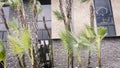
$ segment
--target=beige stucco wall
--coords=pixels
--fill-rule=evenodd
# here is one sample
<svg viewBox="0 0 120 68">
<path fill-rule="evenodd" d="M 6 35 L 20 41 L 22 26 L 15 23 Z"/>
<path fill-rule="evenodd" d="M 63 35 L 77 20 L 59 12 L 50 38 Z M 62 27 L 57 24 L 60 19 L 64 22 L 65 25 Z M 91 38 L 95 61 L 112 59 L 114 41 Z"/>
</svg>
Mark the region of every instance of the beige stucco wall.
<svg viewBox="0 0 120 68">
<path fill-rule="evenodd" d="M 53 12 L 54 11 L 59 10 L 59 4 L 58 0 L 51 0 L 51 4 L 52 2 L 51 6 L 52 12 L 51 11 L 52 17 L 52 23 L 51 21 L 52 25 L 51 24 L 52 28 L 51 26 L 52 32 L 52 39 L 58 39 L 59 37 L 60 32 L 64 29 L 64 26 L 62 21 L 58 21 L 56 17 Z"/>
<path fill-rule="evenodd" d="M 88 24 L 89 26 L 90 22 L 90 16 L 89 3 L 80 3 L 80 0 L 72 0 L 74 1 L 73 4 L 74 2 L 73 7 L 73 13 L 72 11 L 73 19 L 73 31 L 77 34 L 83 31 L 85 27 L 86 24 Z M 52 0 L 52 7 L 51 5 L 52 9 L 52 39 L 59 39 L 60 37 L 59 36 L 60 32 L 64 30 L 64 26 L 62 21 L 58 21 L 54 14 L 53 15 L 53 11 L 58 10 L 59 10 L 59 5 L 58 0 Z M 117 36 L 120 36 L 120 23 L 119 25 L 120 21 L 120 13 L 119 15 L 120 9 L 120 0 L 111 0 L 114 18 L 116 31 Z M 95 23 L 96 25 L 96 20 Z"/>
<path fill-rule="evenodd" d="M 81 4 L 79 0 L 74 0 L 73 9 L 75 11 L 72 12 L 73 18 L 73 31 L 77 34 L 82 30 L 85 28 L 85 24 L 89 24 L 89 4 L 87 3 Z M 64 30 L 64 26 L 62 21 L 58 21 L 53 12 L 53 11 L 58 10 L 59 10 L 59 5 L 58 0 L 52 0 L 52 6 L 51 4 L 52 10 L 52 39 L 59 39 L 60 37 L 59 36 L 60 32 Z"/>
<path fill-rule="evenodd" d="M 90 19 L 89 10 L 89 3 L 80 3 L 80 1 L 78 0 L 74 0 L 74 4 L 73 9 L 74 10 L 73 13 L 73 21 L 74 19 L 73 25 L 74 23 L 74 29 L 75 33 L 79 33 L 80 31 L 84 29 L 86 24 L 89 24 L 90 20 L 89 17 Z"/>
<path fill-rule="evenodd" d="M 120 36 L 120 0 L 111 0 L 113 13 L 115 25 L 116 31 L 116 35 L 119 36 Z"/>
</svg>

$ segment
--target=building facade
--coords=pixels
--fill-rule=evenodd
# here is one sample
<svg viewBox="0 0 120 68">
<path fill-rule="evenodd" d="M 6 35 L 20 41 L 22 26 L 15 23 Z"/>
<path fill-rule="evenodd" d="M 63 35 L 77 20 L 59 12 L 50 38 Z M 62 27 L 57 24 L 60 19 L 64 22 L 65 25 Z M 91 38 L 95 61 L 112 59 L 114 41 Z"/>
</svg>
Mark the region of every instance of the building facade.
<svg viewBox="0 0 120 68">
<path fill-rule="evenodd" d="M 120 23 L 119 25 L 120 19 L 120 13 L 119 15 L 120 7 L 120 0 L 94 0 L 95 16 L 94 25 L 95 23 L 94 27 L 98 27 L 101 26 L 105 27 L 108 31 L 108 37 L 103 40 L 102 43 L 102 64 L 103 68 L 119 68 L 120 60 L 120 37 L 119 39 L 120 33 Z M 54 11 L 59 10 L 59 0 L 40 0 L 42 4 L 42 6 L 43 10 L 45 11 L 38 16 L 39 28 L 39 39 L 46 40 L 44 39 L 48 39 L 47 33 L 46 32 L 43 26 L 42 16 L 45 16 L 46 18 L 47 26 L 51 31 L 52 44 L 53 48 L 54 62 L 54 68 L 67 68 L 67 54 L 61 41 L 59 36 L 60 32 L 64 30 L 64 25 L 62 21 L 58 21 L 53 12 Z M 90 14 L 89 3 L 80 3 L 80 0 L 73 0 L 73 5 L 72 9 L 75 11 L 72 11 L 73 23 L 72 22 L 73 31 L 76 35 L 77 34 L 82 31 L 84 31 L 86 23 L 88 25 L 90 25 Z M 6 30 L 4 26 L 4 25 L 0 19 L 0 38 L 6 41 L 7 41 L 6 36 Z M 13 16 L 16 16 L 16 13 L 12 10 L 9 8 L 5 8 L 5 15 L 7 19 L 7 20 L 11 20 Z M 93 51 L 93 56 L 91 60 L 91 65 L 93 68 L 97 67 L 97 60 L 94 60 L 98 57 L 97 56 Z M 15 63 L 10 61 L 11 60 L 15 58 L 10 58 L 8 57 L 10 59 L 6 59 L 9 61 L 8 64 L 9 68 L 17 68 L 17 63 Z M 83 57 L 82 59 L 84 60 L 83 65 L 84 68 L 86 68 L 87 54 L 88 53 L 83 53 Z M 29 16 L 31 12 L 27 9 L 28 5 L 26 8 L 26 12 L 27 12 Z M 74 67 L 77 67 L 77 63 L 76 62 L 78 60 L 75 60 L 75 65 Z M 29 19 L 28 17 L 28 21 L 31 21 L 30 17 Z M 7 54 L 11 57 L 11 53 L 9 54 Z M 24 0 L 25 2 L 28 0 Z M 29 66 L 28 68 L 30 68 Z"/>
<path fill-rule="evenodd" d="M 120 0 L 94 0 L 94 11 L 95 15 L 94 26 L 96 28 L 100 26 L 105 27 L 107 30 L 107 34 L 106 38 L 102 41 L 102 68 L 119 68 L 120 58 L 119 52 L 120 44 L 120 27 L 120 13 L 119 15 L 120 7 Z M 58 21 L 53 12 L 51 12 L 52 14 L 52 36 L 53 42 L 54 60 L 54 67 L 57 68 L 67 68 L 67 54 L 61 41 L 60 38 L 59 34 L 64 30 L 64 23 L 62 21 Z M 73 8 L 72 15 L 73 21 L 72 23 L 73 31 L 75 34 L 79 34 L 80 32 L 84 31 L 85 27 L 85 25 L 90 25 L 90 9 L 89 7 L 90 3 L 81 3 L 80 0 L 73 0 L 73 5 L 72 10 Z M 51 0 L 51 10 L 54 11 L 59 10 L 59 0 Z M 97 55 L 94 53 L 91 55 L 93 56 L 91 62 L 91 66 L 92 68 L 96 68 L 98 66 L 97 64 L 97 60 L 94 59 L 97 59 Z M 86 68 L 87 58 L 87 53 L 83 53 L 83 68 Z M 75 66 L 73 67 L 77 67 L 77 64 L 75 59 Z M 63 6 L 65 6 L 64 3 Z"/>
</svg>

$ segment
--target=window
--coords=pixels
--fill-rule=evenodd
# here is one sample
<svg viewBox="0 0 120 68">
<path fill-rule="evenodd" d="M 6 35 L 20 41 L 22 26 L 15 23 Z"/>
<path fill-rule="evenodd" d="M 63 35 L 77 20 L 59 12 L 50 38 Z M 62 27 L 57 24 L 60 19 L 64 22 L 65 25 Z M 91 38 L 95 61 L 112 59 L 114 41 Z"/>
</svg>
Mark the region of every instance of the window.
<svg viewBox="0 0 120 68">
<path fill-rule="evenodd" d="M 37 0 L 40 1 L 41 4 L 44 5 L 50 5 L 51 4 L 51 0 Z M 30 0 L 23 0 L 24 3 L 29 3 Z"/>
<path fill-rule="evenodd" d="M 96 18 L 97 26 L 100 27 L 101 26 L 107 29 L 107 35 L 108 37 L 115 36 L 116 36 L 115 28 L 113 15 L 112 10 L 111 4 L 111 0 L 94 0 L 95 10 Z"/>
<path fill-rule="evenodd" d="M 38 31 L 39 40 L 44 40 L 42 39 L 46 40 L 44 39 L 49 39 L 48 35 L 44 27 L 43 20 L 43 16 L 45 16 L 45 19 L 48 30 L 49 28 L 50 35 L 51 33 L 51 0 L 38 0 L 41 4 L 42 10 L 42 14 L 41 12 L 38 16 L 38 23 L 39 33 Z M 26 3 L 29 3 L 30 0 L 23 0 L 25 4 Z"/>
<path fill-rule="evenodd" d="M 51 0 L 39 0 L 42 5 L 47 5 L 51 4 Z"/>
<path fill-rule="evenodd" d="M 43 13 L 40 13 L 38 16 L 38 23 L 39 31 L 38 35 L 39 33 L 38 37 L 39 35 L 39 40 L 44 40 L 42 39 L 47 40 L 49 39 L 46 29 L 44 27 L 43 20 L 43 16 L 45 16 L 45 19 L 47 27 L 51 35 L 51 0 L 39 0 L 42 6 Z"/>
<path fill-rule="evenodd" d="M 46 29 L 39 29 L 38 34 L 38 39 L 41 40 L 49 40 L 49 37 L 47 33 Z M 51 35 L 51 29 L 48 29 L 48 30 Z"/>
</svg>

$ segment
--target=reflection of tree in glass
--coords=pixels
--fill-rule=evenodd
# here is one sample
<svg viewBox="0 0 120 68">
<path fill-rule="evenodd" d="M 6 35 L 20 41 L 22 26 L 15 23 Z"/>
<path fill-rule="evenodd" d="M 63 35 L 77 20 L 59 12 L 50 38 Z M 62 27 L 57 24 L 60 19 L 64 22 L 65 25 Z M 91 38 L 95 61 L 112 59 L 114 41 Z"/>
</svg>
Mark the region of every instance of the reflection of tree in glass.
<svg viewBox="0 0 120 68">
<path fill-rule="evenodd" d="M 97 7 L 96 14 L 104 16 L 104 15 L 108 13 L 108 9 L 105 7 L 99 7 L 98 9 Z"/>
</svg>

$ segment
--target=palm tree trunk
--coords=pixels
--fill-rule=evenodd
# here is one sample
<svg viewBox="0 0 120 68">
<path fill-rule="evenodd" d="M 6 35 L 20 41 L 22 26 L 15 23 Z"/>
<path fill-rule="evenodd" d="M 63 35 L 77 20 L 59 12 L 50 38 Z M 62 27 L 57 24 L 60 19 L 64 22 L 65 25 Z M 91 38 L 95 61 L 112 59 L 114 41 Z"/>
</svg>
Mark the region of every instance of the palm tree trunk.
<svg viewBox="0 0 120 68">
<path fill-rule="evenodd" d="M 1 13 L 0 14 L 2 18 L 2 22 L 3 22 L 8 32 L 9 32 L 9 28 L 4 14 L 3 8 L 0 9 Z"/>
<path fill-rule="evenodd" d="M 44 15 L 43 17 L 43 23 L 46 30 L 50 40 L 51 36 L 46 24 L 45 17 Z"/>
<path fill-rule="evenodd" d="M 71 26 L 72 22 L 72 12 L 73 0 L 66 0 L 66 16 L 67 20 L 66 24 L 65 28 L 66 26 L 66 31 L 67 29 L 70 33 L 72 30 Z M 68 59 L 69 58 L 68 62 L 70 63 L 70 68 L 73 68 L 74 66 L 74 56 L 72 55 L 74 55 L 72 51 L 72 53 L 67 55 L 69 55 Z"/>
<path fill-rule="evenodd" d="M 59 5 L 60 11 L 61 13 L 64 18 L 63 23 L 64 21 L 65 29 L 65 30 L 71 32 L 72 28 L 71 29 L 72 19 L 72 12 L 73 0 L 65 0 L 66 2 L 66 16 L 64 11 L 63 8 L 63 0 L 59 0 Z M 74 67 L 73 65 L 74 63 L 73 64 L 74 59 L 73 52 L 71 55 L 69 51 L 68 50 L 68 68 L 73 68 Z"/>
<path fill-rule="evenodd" d="M 43 22 L 45 29 L 46 30 L 50 41 L 49 40 L 50 44 L 50 53 L 51 51 L 50 56 L 50 61 L 51 59 L 50 64 L 52 68 L 54 65 L 53 61 L 54 62 L 53 58 L 54 60 L 53 55 L 53 47 L 51 43 L 52 43 L 51 39 L 51 35 L 47 27 L 45 19 L 45 16 L 43 16 Z"/>
<path fill-rule="evenodd" d="M 26 27 L 26 22 L 24 18 L 25 18 L 23 14 L 23 12 L 21 8 L 17 8 L 17 12 L 18 12 L 19 19 L 21 26 L 22 27 Z"/>
<path fill-rule="evenodd" d="M 69 60 L 68 64 L 68 68 L 74 68 L 74 64 L 73 66 L 74 62 L 73 64 L 74 60 L 73 53 L 70 53 L 69 51 L 68 56 L 68 60 Z"/>
<path fill-rule="evenodd" d="M 59 5 L 60 11 L 64 19 L 63 22 L 64 20 L 64 24 L 66 27 L 66 19 L 65 14 L 63 8 L 63 0 L 59 0 Z"/>
<path fill-rule="evenodd" d="M 101 45 L 100 41 L 97 42 L 98 50 L 98 64 L 99 68 L 102 68 L 101 61 Z"/>
<path fill-rule="evenodd" d="M 87 68 L 90 68 L 90 65 L 91 61 L 90 63 L 91 55 L 91 51 L 89 49 L 88 59 L 87 64 Z"/>
<path fill-rule="evenodd" d="M 79 64 L 78 68 L 82 68 L 82 61 L 81 52 L 79 50 L 78 57 L 78 62 Z"/>
<path fill-rule="evenodd" d="M 34 48 L 33 47 L 34 51 L 34 65 L 32 66 L 36 66 L 34 67 L 38 68 L 39 64 L 38 65 L 39 60 L 38 62 L 38 56 L 36 52 L 38 52 L 38 47 L 37 49 L 38 45 L 38 25 L 37 21 L 38 21 L 37 8 L 37 2 L 38 1 L 34 0 L 34 6 L 33 4 L 34 8 L 34 12 L 33 10 L 34 14 L 34 21 L 33 25 L 34 23 L 33 27 L 34 25 L 35 37 L 35 43 L 34 44 L 36 45 L 33 46 Z"/>
<path fill-rule="evenodd" d="M 91 3 L 90 6 L 90 21 L 91 27 L 95 28 L 94 27 L 94 10 L 93 3 Z"/>
<path fill-rule="evenodd" d="M 90 24 L 94 31 L 94 10 L 93 3 L 90 3 Z M 88 59 L 87 68 L 90 68 L 90 65 L 91 61 L 90 63 L 91 55 L 91 51 L 89 49 Z"/>
</svg>

